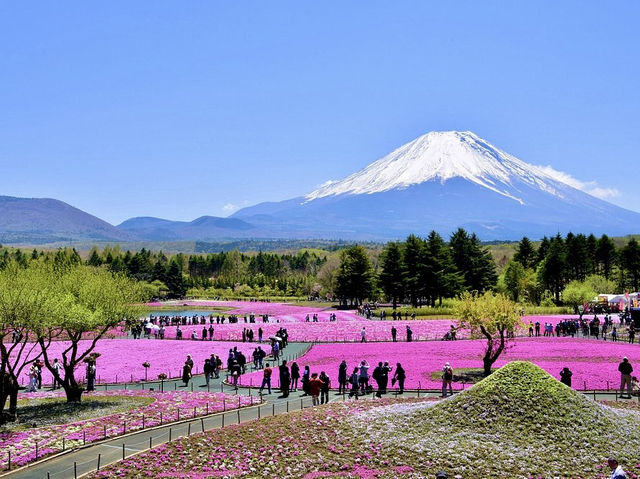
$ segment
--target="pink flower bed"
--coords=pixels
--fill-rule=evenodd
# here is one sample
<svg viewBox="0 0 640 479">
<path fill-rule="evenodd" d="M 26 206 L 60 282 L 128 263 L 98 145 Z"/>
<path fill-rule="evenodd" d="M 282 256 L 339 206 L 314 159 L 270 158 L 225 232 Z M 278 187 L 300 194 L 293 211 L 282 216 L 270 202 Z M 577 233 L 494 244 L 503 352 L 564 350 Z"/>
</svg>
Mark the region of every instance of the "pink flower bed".
<svg viewBox="0 0 640 479">
<path fill-rule="evenodd" d="M 251 354 L 257 345 L 251 343 L 233 342 L 210 342 L 186 340 L 178 341 L 167 341 L 139 339 L 105 339 L 98 342 L 95 351 L 101 354 L 97 361 L 97 372 L 96 379 L 101 383 L 126 382 L 143 380 L 145 376 L 145 369 L 141 364 L 147 361 L 150 365 L 146 374 L 149 380 L 157 380 L 158 374 L 164 373 L 171 377 L 180 377 L 187 354 L 190 354 L 194 362 L 194 373 L 201 373 L 204 362 L 212 353 L 220 356 L 225 366 L 229 350 L 236 346 L 251 362 Z M 49 356 L 52 360 L 57 357 L 61 359 L 61 352 L 68 347 L 69 342 L 63 341 L 52 343 L 49 349 Z M 52 384 L 52 377 L 45 367 L 43 373 L 43 384 Z M 80 365 L 76 371 L 76 379 L 81 379 L 85 377 L 84 365 Z M 79 351 L 84 351 L 91 343 L 84 339 L 80 344 Z M 27 380 L 25 373 L 20 379 L 26 384 Z"/>
<path fill-rule="evenodd" d="M 270 302 L 230 301 L 194 300 L 175 300 L 177 301 L 155 302 L 146 303 L 150 307 L 170 306 L 180 310 L 183 306 L 194 307 L 218 307 L 231 308 L 231 310 L 220 313 L 213 311 L 211 313 L 229 315 L 227 314 L 246 315 L 253 313 L 257 315 L 267 314 L 271 316 L 280 316 L 292 314 L 305 314 L 323 311 L 323 308 L 314 307 L 298 306 L 285 303 Z M 161 315 L 161 310 L 156 314 Z"/>
<path fill-rule="evenodd" d="M 248 328 L 254 330 L 254 339 L 257 340 L 259 327 L 263 329 L 263 340 L 273 335 L 282 327 L 287 329 L 290 341 L 311 342 L 359 342 L 361 329 L 365 326 L 367 341 L 391 341 L 391 327 L 396 326 L 398 342 L 406 339 L 406 327 L 409 326 L 413 332 L 413 340 L 440 340 L 449 330 L 451 325 L 458 326 L 458 321 L 454 319 L 408 320 L 367 320 L 348 311 L 338 311 L 336 322 L 328 322 L 328 312 L 319 313 L 319 322 L 304 322 L 304 314 L 294 314 L 283 317 L 271 317 L 269 323 L 264 323 L 260 320 L 255 323 L 244 323 L 242 317 L 239 323 L 214 324 L 214 340 L 241 341 L 243 329 Z M 523 318 L 523 328 L 519 335 L 527 335 L 529 322 L 540 322 L 543 332 L 545 323 L 551 323 L 555 325 L 562 320 L 575 318 L 574 316 L 564 315 L 562 316 L 527 316 Z M 202 329 L 210 327 L 208 323 L 204 325 L 182 325 L 183 338 L 190 338 L 193 330 L 199 339 L 202 334 Z M 165 338 L 176 338 L 176 326 L 165 327 Z M 468 331 L 461 330 L 456 333 L 459 339 L 470 337 Z M 289 321 L 292 317 L 296 321 Z"/>
<path fill-rule="evenodd" d="M 49 454 L 62 451 L 64 437 L 65 449 L 111 437 L 115 437 L 132 431 L 189 418 L 202 415 L 254 404 L 254 398 L 246 396 L 234 396 L 222 393 L 172 391 L 164 393 L 141 390 L 119 390 L 90 393 L 86 397 L 103 397 L 124 396 L 147 397 L 155 400 L 151 403 L 125 412 L 66 424 L 29 429 L 25 431 L 0 433 L 0 469 L 6 469 L 10 451 L 12 466 L 23 465 Z M 30 397 L 62 397 L 62 392 L 50 393 L 43 394 L 31 394 Z M 36 458 L 36 441 L 38 445 L 38 457 Z"/>
<path fill-rule="evenodd" d="M 407 379 L 404 387 L 431 389 L 441 387 L 441 380 L 431 378 L 431 373 L 440 371 L 447 361 L 455 368 L 481 368 L 485 343 L 482 339 L 450 342 L 433 341 L 429 342 L 397 343 L 327 344 L 315 345 L 297 361 L 301 368 L 308 364 L 313 372 L 327 371 L 332 380 L 332 386 L 337 388 L 337 373 L 340 362 L 345 359 L 350 371 L 365 358 L 371 366 L 370 374 L 379 361 L 388 361 L 393 368 L 399 361 L 406 371 Z M 620 375 L 617 369 L 622 357 L 627 356 L 640 374 L 640 346 L 625 343 L 587 339 L 555 338 L 520 338 L 511 342 L 509 347 L 500 357 L 494 366 L 498 367 L 514 360 L 527 360 L 541 367 L 558 379 L 562 368 L 569 367 L 573 373 L 573 387 L 580 390 L 586 385 L 586 389 L 607 389 L 607 381 L 611 389 L 619 388 Z M 242 376 L 240 384 L 259 383 L 260 371 Z M 277 385 L 277 373 L 274 378 Z"/>
</svg>

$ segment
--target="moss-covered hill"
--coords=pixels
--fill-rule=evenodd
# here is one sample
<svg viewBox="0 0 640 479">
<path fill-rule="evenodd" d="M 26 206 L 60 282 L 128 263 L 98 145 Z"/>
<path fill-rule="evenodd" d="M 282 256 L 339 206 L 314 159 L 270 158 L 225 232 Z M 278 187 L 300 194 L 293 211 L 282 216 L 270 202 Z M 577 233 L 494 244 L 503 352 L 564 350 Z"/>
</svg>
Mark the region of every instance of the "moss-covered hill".
<svg viewBox="0 0 640 479">
<path fill-rule="evenodd" d="M 611 454 L 617 455 L 624 466 L 633 467 L 640 461 L 640 418 L 636 413 L 614 409 L 602 405 L 563 385 L 537 366 L 526 362 L 511 362 L 467 391 L 433 406 L 426 404 L 394 405 L 365 412 L 352 422 L 357 433 L 366 432 L 371 441 L 402 452 L 408 464 L 430 463 L 429 470 L 441 468 L 447 470 L 452 478 L 457 473 L 465 478 L 514 478 L 547 477 L 580 478 L 595 477 L 600 464 Z"/>
</svg>

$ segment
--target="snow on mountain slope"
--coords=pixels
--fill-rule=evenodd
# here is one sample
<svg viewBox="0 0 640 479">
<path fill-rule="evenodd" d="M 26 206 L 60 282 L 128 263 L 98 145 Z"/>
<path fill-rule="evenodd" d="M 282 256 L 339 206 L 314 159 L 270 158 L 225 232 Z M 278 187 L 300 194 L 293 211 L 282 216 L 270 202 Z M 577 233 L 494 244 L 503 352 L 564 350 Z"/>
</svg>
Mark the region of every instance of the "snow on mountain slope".
<svg viewBox="0 0 640 479">
<path fill-rule="evenodd" d="M 370 194 L 405 188 L 425 182 L 439 180 L 443 183 L 450 179 L 458 177 L 470 181 L 520 203 L 525 203 L 522 193 L 522 186 L 541 190 L 561 198 L 564 196 L 562 190 L 568 186 L 541 169 L 526 163 L 492 145 L 471 132 L 446 131 L 448 132 L 430 132 L 404 145 L 360 171 L 355 173 L 340 181 L 328 183 L 304 197 L 307 202 L 332 195 L 353 194 Z"/>
</svg>

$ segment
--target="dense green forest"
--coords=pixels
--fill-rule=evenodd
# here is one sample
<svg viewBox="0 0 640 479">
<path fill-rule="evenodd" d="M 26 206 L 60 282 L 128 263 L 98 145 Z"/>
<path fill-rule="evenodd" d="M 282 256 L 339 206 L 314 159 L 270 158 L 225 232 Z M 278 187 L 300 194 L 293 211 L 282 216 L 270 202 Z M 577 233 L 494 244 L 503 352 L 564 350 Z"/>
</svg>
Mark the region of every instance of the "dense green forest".
<svg viewBox="0 0 640 479">
<path fill-rule="evenodd" d="M 411 235 L 403 242 L 390 242 L 385 245 L 345 245 L 325 249 L 309 248 L 280 252 L 241 252 L 237 250 L 195 254 L 168 254 L 143 248 L 138 251 L 123 251 L 117 246 L 95 247 L 82 256 L 73 248 L 25 251 L 0 246 L 0 268 L 13 260 L 26 267 L 32 259 L 43 257 L 55 263 L 85 264 L 121 273 L 142 282 L 150 296 L 172 298 L 191 296 L 214 298 L 319 298 L 357 304 L 367 301 L 378 301 L 417 306 L 439 306 L 445 298 L 455 297 L 463 291 L 497 290 L 524 304 L 552 306 L 562 304 L 577 306 L 597 294 L 640 290 L 640 246 L 635 238 L 624 240 L 580 234 L 557 235 L 534 242 L 525 237 L 513 244 L 483 244 L 475 235 L 459 229 L 446 239 L 433 231 L 423 238 Z"/>
</svg>

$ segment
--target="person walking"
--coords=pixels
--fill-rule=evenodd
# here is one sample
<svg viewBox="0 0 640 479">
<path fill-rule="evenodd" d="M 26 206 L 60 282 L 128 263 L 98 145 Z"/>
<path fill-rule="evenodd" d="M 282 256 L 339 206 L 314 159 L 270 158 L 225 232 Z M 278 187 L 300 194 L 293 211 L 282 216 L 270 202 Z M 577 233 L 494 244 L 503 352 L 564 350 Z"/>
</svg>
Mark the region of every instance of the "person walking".
<svg viewBox="0 0 640 479">
<path fill-rule="evenodd" d="M 304 367 L 304 372 L 303 372 L 301 380 L 303 393 L 302 396 L 306 396 L 310 395 L 309 386 L 309 382 L 311 378 L 311 374 L 309 366 L 308 365 Z"/>
<path fill-rule="evenodd" d="M 453 395 L 452 385 L 453 375 L 453 371 L 448 361 L 443 368 L 442 383 L 442 398 L 447 396 L 446 390 L 448 385 L 450 395 Z"/>
<path fill-rule="evenodd" d="M 391 329 L 392 342 L 397 342 L 397 330 L 394 325 Z M 395 311 L 394 313 L 394 318 L 395 316 Z"/>
<path fill-rule="evenodd" d="M 269 363 L 266 363 L 266 367 L 263 371 L 263 380 L 259 391 L 261 395 L 265 386 L 269 387 L 268 388 L 268 394 L 271 394 L 271 382 L 272 370 L 270 367 Z"/>
<path fill-rule="evenodd" d="M 61 364 L 58 359 L 59 358 L 54 358 L 53 365 L 52 365 L 54 370 L 56 374 L 54 376 L 53 380 L 52 389 L 54 390 L 58 388 L 62 385 L 60 380 L 57 378 L 61 378 L 62 365 Z"/>
<path fill-rule="evenodd" d="M 377 387 L 376 395 L 377 399 L 382 397 L 382 374 L 383 363 L 379 361 L 378 365 L 374 369 L 372 373 L 372 377 L 376 383 Z"/>
<path fill-rule="evenodd" d="M 87 380 L 87 391 L 94 391 L 95 389 L 96 368 L 96 364 L 95 361 L 89 361 L 87 364 L 87 374 L 86 372 Z"/>
<path fill-rule="evenodd" d="M 298 362 L 293 361 L 291 365 L 291 390 L 295 392 L 298 388 L 298 382 L 300 378 L 300 369 L 297 363 Z"/>
<path fill-rule="evenodd" d="M 338 394 L 342 394 L 346 393 L 348 380 L 347 375 L 347 365 L 346 360 L 343 359 L 339 367 L 338 378 L 338 382 L 339 386 L 338 390 Z"/>
<path fill-rule="evenodd" d="M 210 380 L 213 375 L 214 368 L 212 364 L 211 363 L 211 359 L 207 358 L 204 363 L 203 370 L 205 376 L 205 380 L 206 386 L 208 389 L 210 385 Z"/>
<path fill-rule="evenodd" d="M 631 399 L 631 387 L 632 389 L 631 380 L 631 373 L 633 372 L 633 368 L 629 361 L 627 357 L 623 357 L 622 361 L 619 365 L 618 370 L 621 374 L 620 396 L 621 398 L 625 397 L 624 394 L 624 388 L 626 383 L 628 394 L 627 398 Z"/>
<path fill-rule="evenodd" d="M 403 394 L 404 390 L 404 385 L 406 377 L 406 373 L 401 364 L 402 363 L 397 363 L 395 373 L 392 380 L 393 385 L 397 380 L 399 390 L 397 394 Z"/>
<path fill-rule="evenodd" d="M 360 334 L 361 336 L 361 343 L 367 342 L 366 341 L 366 331 L 365 327 L 362 327 Z"/>
</svg>

